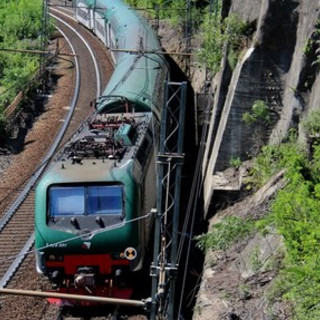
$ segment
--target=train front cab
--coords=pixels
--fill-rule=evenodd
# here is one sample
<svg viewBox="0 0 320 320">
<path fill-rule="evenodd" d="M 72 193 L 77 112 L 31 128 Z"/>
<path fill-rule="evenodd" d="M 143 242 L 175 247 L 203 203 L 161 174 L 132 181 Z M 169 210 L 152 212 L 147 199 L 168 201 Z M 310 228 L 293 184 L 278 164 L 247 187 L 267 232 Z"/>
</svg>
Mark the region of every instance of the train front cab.
<svg viewBox="0 0 320 320">
<path fill-rule="evenodd" d="M 41 250 L 37 252 L 37 271 L 44 274 L 53 282 L 53 287 L 59 289 L 60 292 L 79 293 L 88 288 L 97 295 L 127 298 L 131 295 L 130 283 L 128 283 L 129 275 L 137 266 L 141 257 L 139 257 L 140 251 L 138 239 L 139 229 L 138 224 L 126 224 L 124 186 L 120 183 L 115 184 L 105 183 L 75 183 L 71 184 L 53 184 L 48 187 L 47 196 L 45 226 L 42 226 L 41 236 L 37 235 L 37 247 Z M 39 224 L 35 226 L 39 232 Z M 132 214 L 128 212 L 129 220 Z M 38 246 L 47 247 L 42 249 Z"/>
</svg>

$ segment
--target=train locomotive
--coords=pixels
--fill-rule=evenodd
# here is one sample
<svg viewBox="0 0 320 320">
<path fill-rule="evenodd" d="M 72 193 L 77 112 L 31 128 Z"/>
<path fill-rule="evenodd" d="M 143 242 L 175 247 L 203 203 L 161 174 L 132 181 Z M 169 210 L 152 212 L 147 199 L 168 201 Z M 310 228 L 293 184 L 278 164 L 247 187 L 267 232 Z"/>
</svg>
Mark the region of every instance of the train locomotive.
<svg viewBox="0 0 320 320">
<path fill-rule="evenodd" d="M 115 69 L 102 95 L 94 101 L 94 111 L 63 148 L 36 187 L 35 212 L 35 231 L 36 265 L 37 271 L 50 279 L 55 289 L 63 292 L 129 298 L 133 292 L 128 279 L 142 267 L 148 242 L 152 220 L 151 212 L 156 202 L 156 156 L 165 83 L 168 76 L 168 69 L 163 55 L 156 52 L 160 47 L 158 40 L 150 26 L 128 6 L 119 0 L 80 0 L 75 3 L 75 16 L 79 22 L 92 30 L 111 51 L 115 64 Z"/>
</svg>

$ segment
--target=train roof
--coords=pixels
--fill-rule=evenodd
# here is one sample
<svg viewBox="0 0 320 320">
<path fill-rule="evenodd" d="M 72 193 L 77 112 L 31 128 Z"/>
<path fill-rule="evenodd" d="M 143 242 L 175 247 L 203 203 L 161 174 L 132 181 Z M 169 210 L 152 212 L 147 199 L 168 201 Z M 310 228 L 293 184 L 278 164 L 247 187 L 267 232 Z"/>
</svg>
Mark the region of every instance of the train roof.
<svg viewBox="0 0 320 320">
<path fill-rule="evenodd" d="M 124 168 L 135 158 L 147 131 L 151 125 L 152 113 L 117 113 L 111 114 L 101 113 L 103 114 L 96 113 L 89 117 L 85 125 L 81 127 L 71 140 L 59 155 L 49 172 L 49 179 L 44 178 L 45 184 L 63 183 L 67 182 L 72 183 L 83 181 L 100 181 L 111 180 L 109 171 L 120 167 Z"/>
<path fill-rule="evenodd" d="M 162 105 L 156 91 L 163 83 L 166 80 L 168 73 L 166 61 L 161 53 L 161 46 L 159 41 L 153 30 L 144 19 L 139 16 L 135 11 L 121 1 L 113 0 L 90 0 L 84 2 L 90 8 L 94 8 L 101 16 L 105 17 L 107 23 L 110 23 L 115 44 L 115 48 L 110 48 L 110 50 L 116 50 L 116 68 L 103 93 L 104 96 L 111 95 L 123 96 L 136 104 L 136 110 L 142 112 L 151 110 L 159 116 Z M 99 112 L 109 108 L 111 101 L 105 101 L 97 106 Z"/>
<path fill-rule="evenodd" d="M 91 158 L 117 159 L 119 163 L 124 158 L 133 158 L 136 150 L 140 144 L 143 137 L 149 125 L 151 118 L 151 113 L 129 113 L 128 109 L 127 112 L 115 113 L 95 113 L 89 117 L 86 123 L 75 136 L 65 149 L 63 157 L 72 158 L 70 157 Z"/>
<path fill-rule="evenodd" d="M 161 75 L 159 73 L 159 69 L 161 69 L 163 64 L 159 57 L 155 58 L 150 56 L 132 55 L 128 55 L 126 58 L 119 62 L 106 88 L 103 93 L 103 95 L 115 95 L 124 96 L 129 100 L 134 102 L 137 106 L 139 111 L 149 111 L 156 107 L 158 102 L 157 98 L 154 94 L 154 88 L 156 88 L 156 82 L 160 80 Z M 108 107 L 108 103 L 100 105 L 99 110 L 103 110 Z M 128 65 L 133 66 L 128 70 Z"/>
</svg>

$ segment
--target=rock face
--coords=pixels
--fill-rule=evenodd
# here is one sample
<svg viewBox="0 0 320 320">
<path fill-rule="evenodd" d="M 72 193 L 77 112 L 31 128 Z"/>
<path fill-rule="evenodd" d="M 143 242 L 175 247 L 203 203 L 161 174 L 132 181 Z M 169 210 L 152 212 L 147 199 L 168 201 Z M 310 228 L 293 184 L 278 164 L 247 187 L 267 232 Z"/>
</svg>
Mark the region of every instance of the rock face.
<svg viewBox="0 0 320 320">
<path fill-rule="evenodd" d="M 247 76 L 251 78 L 251 82 L 256 84 L 252 98 L 258 97 L 266 100 L 269 106 L 279 116 L 279 120 L 271 134 L 270 141 L 274 143 L 281 141 L 290 127 L 296 126 L 305 112 L 319 106 L 319 78 L 317 74 L 320 65 L 316 63 L 317 57 L 316 50 L 320 46 L 316 41 L 320 39 L 315 30 L 319 29 L 318 21 L 320 14 L 320 6 L 319 1 L 307 0 L 294 1 L 286 0 L 273 0 L 251 1 L 232 0 L 230 6 L 230 12 L 234 12 L 247 22 L 256 24 L 256 34 L 252 44 L 255 48 L 255 52 L 248 62 L 248 68 L 243 72 L 249 72 L 238 81 L 244 81 Z M 241 101 L 246 103 L 247 98 L 243 97 Z"/>
<path fill-rule="evenodd" d="M 213 169 L 222 169 L 228 166 L 228 162 L 233 155 L 245 159 L 249 155 L 254 154 L 257 149 L 267 142 L 274 143 L 280 143 L 292 127 L 298 129 L 301 120 L 309 110 L 320 107 L 320 99 L 317 54 L 319 35 L 317 34 L 320 5 L 318 1 L 308 0 L 293 1 L 287 0 L 278 0 L 248 1 L 232 0 L 229 11 L 237 14 L 250 24 L 256 25 L 256 32 L 251 45 L 253 49 L 249 58 L 245 62 L 240 59 L 228 83 L 229 87 L 227 92 L 216 92 L 216 94 L 225 96 L 216 107 L 223 111 L 226 107 L 230 108 L 228 121 L 223 132 L 223 137 L 221 141 L 216 141 L 218 148 L 218 158 Z M 244 112 L 250 111 L 255 100 L 263 100 L 271 111 L 273 130 L 256 130 L 244 123 L 241 119 Z M 240 73 L 235 83 L 231 83 L 236 72 Z M 226 73 L 230 71 L 225 68 L 222 72 Z"/>
<path fill-rule="evenodd" d="M 318 58 L 319 38 L 319 2 L 310 0 L 302 1 L 278 0 L 248 1 L 232 0 L 224 9 L 239 16 L 255 29 L 254 36 L 243 51 L 235 68 L 232 71 L 227 61 L 227 51 L 222 64 L 221 72 L 215 77 L 215 81 L 212 85 L 215 95 L 215 101 L 211 110 L 210 126 L 206 143 L 208 147 L 203 160 L 203 168 L 207 168 L 204 173 L 205 177 L 204 189 L 205 207 L 207 211 L 212 197 L 214 185 L 213 178 L 217 171 L 221 171 L 230 166 L 230 160 L 234 158 L 244 160 L 257 154 L 261 147 L 267 143 L 275 144 L 280 142 L 284 139 L 291 128 L 297 129 L 300 139 L 305 140 L 304 134 L 299 125 L 310 109 L 320 108 L 320 79 L 318 75 L 319 63 Z M 257 100 L 263 101 L 268 108 L 270 116 L 267 125 L 259 123 L 249 124 L 243 121 L 243 115 L 252 111 L 252 107 Z"/>
<path fill-rule="evenodd" d="M 297 129 L 300 141 L 307 139 L 300 125 L 310 111 L 320 108 L 320 78 L 319 74 L 320 60 L 320 0 L 223 0 L 223 10 L 224 16 L 234 12 L 255 29 L 253 37 L 241 54 L 237 65 L 232 71 L 225 56 L 222 62 L 221 72 L 215 76 L 210 86 L 215 98 L 210 111 L 211 116 L 206 144 L 207 148 L 203 157 L 204 191 L 205 208 L 208 209 L 210 202 L 214 202 L 213 195 L 217 187 L 215 178 L 229 166 L 231 157 L 239 157 L 242 161 L 256 154 L 263 144 L 276 144 L 284 140 L 291 128 Z M 236 245 L 227 252 L 211 252 L 207 254 L 203 278 L 195 309 L 194 320 L 233 319 L 291 319 L 290 308 L 280 304 L 268 305 L 266 291 L 274 277 L 275 268 L 271 268 L 272 263 L 276 268 L 277 260 L 271 261 L 276 256 L 281 254 L 281 240 L 276 236 L 266 237 L 252 236 L 252 238 Z M 226 215 L 246 216 L 252 214 L 263 213 L 267 207 L 269 198 L 278 186 L 275 180 L 273 185 L 260 191 L 257 196 L 239 203 L 216 215 L 214 222 Z M 252 111 L 252 106 L 256 100 L 262 100 L 267 106 L 270 112 L 270 121 L 267 126 L 248 125 L 242 119 L 243 113 Z M 205 71 L 195 67 L 191 72 L 191 82 L 195 93 L 204 92 L 208 85 Z M 160 27 L 160 34 L 168 51 L 183 51 L 184 42 L 173 41 L 175 30 L 169 33 Z M 225 185 L 219 190 L 230 190 L 234 187 Z M 261 261 L 269 261 L 268 269 Z"/>
<path fill-rule="evenodd" d="M 275 144 L 281 142 L 292 128 L 297 130 L 301 141 L 306 139 L 300 124 L 309 111 L 320 108 L 320 81 L 318 55 L 320 26 L 318 21 L 320 14 L 320 2 L 312 0 L 262 0 L 258 1 L 248 0 L 230 0 L 225 6 L 227 11 L 235 13 L 257 28 L 249 49 L 246 49 L 234 70 L 230 71 L 225 63 L 218 80 L 215 103 L 212 110 L 211 126 L 206 145 L 212 146 L 204 160 L 204 167 L 208 168 L 205 183 L 205 203 L 211 203 L 214 185 L 212 178 L 217 172 L 227 168 L 231 157 L 239 157 L 243 160 L 257 152 L 262 145 L 268 143 Z M 243 242 L 237 244 L 225 252 L 209 252 L 206 257 L 203 276 L 194 315 L 194 320 L 235 319 L 291 319 L 290 308 L 283 304 L 269 306 L 267 299 L 267 289 L 272 282 L 276 271 L 276 261 L 270 261 L 276 256 L 281 255 L 281 240 L 278 236 L 262 237 L 255 235 Z M 251 199 L 247 199 L 217 214 L 210 223 L 215 222 L 227 215 L 247 216 L 251 214 L 261 213 L 267 208 L 269 196 L 265 199 L 263 195 L 268 191 L 277 189 L 277 184 L 271 184 Z M 257 128 L 249 126 L 242 121 L 242 115 L 250 110 L 255 100 L 264 100 L 271 113 L 271 125 L 267 128 Z"/>
</svg>

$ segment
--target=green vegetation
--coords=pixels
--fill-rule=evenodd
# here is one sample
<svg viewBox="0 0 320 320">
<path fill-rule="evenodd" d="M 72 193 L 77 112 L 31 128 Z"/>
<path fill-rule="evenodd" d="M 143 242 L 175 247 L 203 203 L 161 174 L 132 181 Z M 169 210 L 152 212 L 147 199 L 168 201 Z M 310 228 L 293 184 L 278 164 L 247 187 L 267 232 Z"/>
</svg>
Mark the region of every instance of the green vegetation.
<svg viewBox="0 0 320 320">
<path fill-rule="evenodd" d="M 298 319 L 318 319 L 320 312 L 320 294 L 318 288 L 320 288 L 320 274 L 319 269 L 320 249 L 319 245 L 320 235 L 319 229 L 320 219 L 320 196 L 319 163 L 320 145 L 314 147 L 314 158 L 309 161 L 305 155 L 302 159 L 301 152 L 295 152 L 292 148 L 289 157 L 289 151 L 287 154 L 287 167 L 286 178 L 287 184 L 283 189 L 279 191 L 277 196 L 271 207 L 271 213 L 268 217 L 269 222 L 275 226 L 279 233 L 283 236 L 287 251 L 283 273 L 284 275 L 285 286 L 287 289 L 283 296 L 293 302 Z M 293 156 L 295 160 L 288 159 Z"/>
<path fill-rule="evenodd" d="M 208 68 L 214 75 L 219 69 L 222 58 L 224 45 L 228 44 L 228 60 L 231 68 L 234 68 L 237 62 L 239 54 L 245 42 L 246 38 L 247 25 L 236 14 L 232 14 L 226 18 L 222 20 L 221 15 L 221 1 L 218 1 L 218 7 L 215 14 L 207 12 L 204 17 L 204 21 L 201 27 L 202 33 L 202 47 L 199 51 L 197 56 L 200 64 Z"/>
<path fill-rule="evenodd" d="M 241 165 L 242 161 L 241 161 L 240 157 L 236 157 L 232 156 L 229 162 L 231 166 L 235 168 L 235 169 L 239 169 Z"/>
<path fill-rule="evenodd" d="M 240 284 L 238 290 L 239 290 L 239 294 L 240 300 L 247 300 L 251 298 L 252 296 L 252 292 L 250 291 L 252 291 L 248 285 L 244 284 Z"/>
<path fill-rule="evenodd" d="M 224 219 L 220 222 L 213 225 L 211 230 L 206 234 L 201 235 L 196 237 L 198 247 L 203 251 L 212 250 L 225 250 L 232 244 L 248 235 L 253 229 L 253 223 L 250 221 L 246 221 L 240 218 L 233 216 L 229 216 Z"/>
<path fill-rule="evenodd" d="M 270 114 L 269 109 L 265 102 L 261 100 L 256 100 L 253 104 L 250 112 L 245 112 L 242 116 L 242 120 L 248 125 L 259 123 L 268 124 L 270 121 Z"/>
<path fill-rule="evenodd" d="M 218 7 L 216 8 L 216 12 L 219 12 L 219 16 L 211 14 L 209 12 L 205 14 L 201 29 L 202 29 L 201 36 L 202 43 L 202 47 L 199 51 L 197 57 L 200 64 L 205 66 L 215 73 L 219 70 L 222 57 L 222 51 L 225 40 L 223 33 L 223 23 L 220 18 L 221 6 L 221 1 L 219 0 L 218 3 Z"/>
<path fill-rule="evenodd" d="M 307 154 L 303 148 L 296 143 L 296 135 L 294 131 L 292 131 L 289 136 L 288 141 L 279 145 L 269 145 L 262 147 L 261 152 L 255 160 L 253 165 L 250 171 L 250 179 L 255 188 L 259 188 L 265 184 L 270 178 L 281 170 L 285 169 L 290 172 L 294 172 L 306 166 L 307 162 Z"/>
<path fill-rule="evenodd" d="M 2 1 L 0 12 L 0 48 L 8 49 L 41 49 L 41 36 L 42 0 L 36 0 L 32 1 L 24 0 L 16 0 L 7 2 Z M 0 129 L 4 127 L 5 121 L 4 110 L 16 95 L 34 75 L 39 66 L 39 56 L 35 55 L 0 51 Z"/>
<path fill-rule="evenodd" d="M 207 235 L 202 235 L 197 238 L 199 247 L 205 250 L 211 249 L 216 250 L 225 250 L 233 243 L 249 234 L 256 228 L 265 227 L 264 231 L 269 230 L 276 230 L 283 238 L 285 247 L 282 252 L 283 260 L 279 263 L 279 255 L 275 252 L 275 261 L 280 270 L 278 279 L 265 295 L 272 306 L 273 301 L 281 299 L 287 300 L 294 310 L 294 318 L 299 320 L 320 319 L 320 272 L 319 268 L 320 258 L 320 158 L 320 144 L 313 143 L 311 155 L 297 143 L 296 135 L 293 130 L 286 141 L 279 145 L 272 145 L 264 146 L 259 156 L 255 159 L 251 172 L 252 183 L 258 188 L 265 184 L 272 176 L 284 169 L 284 185 L 278 192 L 269 209 L 269 214 L 255 222 L 233 217 L 227 217 L 217 224 L 213 226 Z M 312 135 L 319 136 L 320 132 L 319 117 L 320 111 L 312 112 L 304 124 L 307 131 Z M 258 247 L 252 253 L 250 261 L 254 270 L 258 272 L 261 268 Z"/>
<path fill-rule="evenodd" d="M 320 63 L 320 57 L 318 52 L 320 36 L 320 20 L 318 20 L 312 33 L 310 37 L 311 38 L 308 38 L 305 45 L 303 49 L 303 52 L 306 57 L 311 56 L 315 57 L 315 61 L 314 59 L 313 63 Z"/>
<path fill-rule="evenodd" d="M 143 14 L 152 18 L 168 19 L 172 23 L 170 24 L 176 25 L 184 23 L 186 16 L 186 0 L 125 0 L 132 7 L 144 9 Z"/>
<path fill-rule="evenodd" d="M 308 136 L 314 136 L 312 137 L 319 136 L 320 134 L 320 110 L 315 110 L 317 111 L 311 111 L 310 115 L 309 116 L 302 124 L 302 125 Z"/>
<path fill-rule="evenodd" d="M 201 65 L 208 69 L 214 74 L 219 70 L 223 52 L 223 48 L 227 43 L 228 47 L 228 61 L 231 68 L 234 68 L 238 60 L 239 54 L 241 50 L 246 44 L 250 27 L 236 14 L 231 14 L 227 17 L 223 19 L 221 16 L 222 0 L 214 1 L 212 10 L 209 9 L 209 1 L 194 1 L 189 2 L 191 6 L 190 11 L 193 33 L 195 34 L 200 32 L 200 39 L 202 43 L 201 47 L 196 56 L 197 64 Z M 187 9 L 185 0 L 126 0 L 127 3 L 133 7 L 144 8 L 143 13 L 152 18 L 166 19 L 174 26 L 180 25 L 184 28 L 186 27 Z"/>
<path fill-rule="evenodd" d="M 265 146 L 260 154 L 256 159 L 251 174 L 257 186 L 263 185 L 270 177 L 281 169 L 285 169 L 285 186 L 279 191 L 270 208 L 270 214 L 258 223 L 273 226 L 283 237 L 286 249 L 286 253 L 283 263 L 281 274 L 276 287 L 281 286 L 281 292 L 275 297 L 289 300 L 294 309 L 295 318 L 300 320 L 319 319 L 320 313 L 320 273 L 319 269 L 320 253 L 320 233 L 319 229 L 320 221 L 320 144 L 314 144 L 312 155 L 308 155 L 304 149 L 298 145 L 294 134 L 291 134 L 287 142 L 274 146 Z M 307 130 L 314 135 L 320 135 L 320 126 L 316 124 L 319 113 L 312 112 L 310 116 L 305 123 Z M 274 289 L 273 293 L 278 290 Z"/>
<path fill-rule="evenodd" d="M 263 265 L 262 261 L 260 259 L 260 250 L 259 246 L 255 246 L 253 250 L 250 255 L 249 260 L 250 258 L 250 264 L 252 268 L 253 272 L 257 273 L 262 267 Z"/>
</svg>

